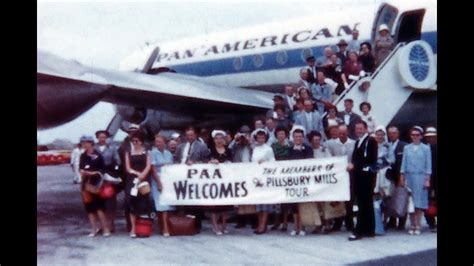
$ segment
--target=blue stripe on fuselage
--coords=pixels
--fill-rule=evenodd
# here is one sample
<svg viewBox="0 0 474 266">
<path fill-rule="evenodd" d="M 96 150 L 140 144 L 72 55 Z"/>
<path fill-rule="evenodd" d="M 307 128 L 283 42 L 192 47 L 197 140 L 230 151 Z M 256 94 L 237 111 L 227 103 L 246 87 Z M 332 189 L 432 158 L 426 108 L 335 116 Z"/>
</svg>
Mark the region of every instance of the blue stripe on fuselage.
<svg viewBox="0 0 474 266">
<path fill-rule="evenodd" d="M 242 67 L 238 70 L 234 69 L 234 61 L 236 57 L 205 61 L 193 63 L 177 65 L 171 65 L 167 67 L 175 70 L 180 73 L 198 76 L 210 76 L 228 74 L 273 70 L 279 70 L 288 68 L 301 67 L 306 66 L 306 63 L 302 55 L 303 50 L 308 48 L 299 48 L 297 49 L 285 50 L 287 54 L 287 60 L 285 64 L 279 64 L 276 59 L 277 55 L 280 51 L 265 53 L 261 54 L 263 57 L 263 65 L 257 68 L 254 64 L 254 58 L 257 54 L 242 56 Z M 421 34 L 421 39 L 430 44 L 435 54 L 437 53 L 437 32 L 427 32 Z M 311 47 L 312 53 L 315 57 L 323 56 L 323 50 L 327 45 L 323 46 Z"/>
</svg>

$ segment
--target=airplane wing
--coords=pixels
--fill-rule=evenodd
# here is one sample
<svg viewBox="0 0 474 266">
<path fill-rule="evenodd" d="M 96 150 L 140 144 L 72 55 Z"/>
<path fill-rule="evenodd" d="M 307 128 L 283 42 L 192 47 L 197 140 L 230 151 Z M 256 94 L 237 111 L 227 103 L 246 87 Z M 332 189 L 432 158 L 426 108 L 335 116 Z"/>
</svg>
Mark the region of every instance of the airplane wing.
<svg viewBox="0 0 474 266">
<path fill-rule="evenodd" d="M 265 92 L 235 87 L 229 87 L 212 84 L 198 77 L 174 73 L 164 73 L 153 75 L 134 72 L 125 72 L 89 67 L 85 66 L 74 60 L 67 60 L 46 52 L 37 51 L 37 93 L 38 127 L 49 124 L 55 119 L 63 119 L 71 113 L 81 113 L 100 101 L 146 108 L 164 110 L 171 110 L 194 114 L 201 112 L 232 113 L 261 110 L 272 108 L 273 104 L 272 99 L 273 94 Z"/>
</svg>

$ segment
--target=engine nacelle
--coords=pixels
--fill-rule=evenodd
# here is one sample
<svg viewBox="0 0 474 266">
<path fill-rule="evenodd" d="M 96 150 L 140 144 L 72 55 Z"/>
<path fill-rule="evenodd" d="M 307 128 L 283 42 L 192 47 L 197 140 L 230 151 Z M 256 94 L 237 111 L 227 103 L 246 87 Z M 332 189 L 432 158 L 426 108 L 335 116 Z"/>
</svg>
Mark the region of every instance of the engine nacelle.
<svg viewBox="0 0 474 266">
<path fill-rule="evenodd" d="M 45 129 L 57 126 L 73 120 L 91 108 L 100 101 L 107 87 L 98 85 L 92 85 L 85 82 L 77 81 L 64 81 L 59 78 L 43 75 L 37 75 L 37 129 Z"/>
</svg>

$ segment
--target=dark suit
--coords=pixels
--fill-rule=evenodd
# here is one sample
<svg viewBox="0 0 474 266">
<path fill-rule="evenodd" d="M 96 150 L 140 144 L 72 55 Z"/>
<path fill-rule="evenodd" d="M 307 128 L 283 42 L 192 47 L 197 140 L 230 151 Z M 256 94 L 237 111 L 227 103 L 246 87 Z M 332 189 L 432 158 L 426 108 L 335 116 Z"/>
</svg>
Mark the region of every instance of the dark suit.
<svg viewBox="0 0 474 266">
<path fill-rule="evenodd" d="M 375 220 L 373 204 L 373 194 L 376 178 L 376 173 L 366 169 L 376 165 L 378 152 L 378 146 L 374 138 L 367 136 L 362 142 L 359 148 L 360 139 L 356 141 L 352 158 L 352 163 L 354 167 L 353 171 L 354 175 L 354 186 L 356 201 L 358 207 L 357 220 L 357 224 L 353 233 L 360 236 L 370 236 L 374 235 L 375 227 Z"/>
<path fill-rule="evenodd" d="M 362 119 L 361 118 L 361 117 L 353 112 L 351 112 L 349 122 L 349 124 L 347 124 L 349 132 L 349 138 L 353 139 L 357 139 L 357 137 L 355 134 L 355 124 Z M 337 118 L 338 117 L 344 121 L 344 117 L 346 113 L 347 112 L 343 111 L 337 114 Z"/>
<path fill-rule="evenodd" d="M 348 52 L 347 50 L 343 52 L 340 52 L 336 53 L 336 55 L 341 61 L 341 66 L 344 66 L 348 56 Z"/>
<path fill-rule="evenodd" d="M 399 183 L 400 175 L 400 170 L 403 156 L 403 152 L 404 148 L 408 143 L 401 141 L 400 139 L 394 149 L 393 147 L 390 151 L 394 153 L 395 162 L 391 165 L 393 181 L 394 185 L 396 185 Z M 405 226 L 407 217 L 406 215 L 403 217 L 399 217 L 398 228 L 401 230 L 405 228 Z M 397 223 L 396 222 L 397 218 L 395 217 L 390 217 L 390 219 L 387 226 L 389 228 L 395 228 Z"/>
<path fill-rule="evenodd" d="M 194 162 L 195 163 L 207 163 L 209 159 L 210 155 L 210 152 L 207 146 L 203 143 L 198 140 L 197 140 L 192 143 L 189 151 L 189 155 L 186 161 L 190 160 Z M 177 156 L 177 163 L 181 163 L 182 158 L 187 155 L 183 154 L 185 146 L 186 146 L 187 142 L 186 142 L 179 145 L 176 152 Z"/>
</svg>

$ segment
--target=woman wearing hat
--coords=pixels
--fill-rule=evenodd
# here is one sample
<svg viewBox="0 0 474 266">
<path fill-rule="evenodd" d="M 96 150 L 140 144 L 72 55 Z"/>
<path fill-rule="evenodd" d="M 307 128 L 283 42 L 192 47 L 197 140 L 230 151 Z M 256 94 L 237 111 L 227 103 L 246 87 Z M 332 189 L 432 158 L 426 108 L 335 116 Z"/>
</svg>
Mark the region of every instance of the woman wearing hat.
<svg viewBox="0 0 474 266">
<path fill-rule="evenodd" d="M 261 163 L 266 162 L 270 162 L 275 161 L 275 157 L 272 148 L 268 145 L 266 143 L 269 137 L 268 132 L 264 129 L 256 129 L 252 134 L 256 142 L 256 144 L 252 151 L 251 161 Z M 267 224 L 268 212 L 273 212 L 274 208 L 274 204 L 260 204 L 256 206 L 258 218 L 258 223 L 257 230 L 254 232 L 257 234 L 264 234 L 267 230 Z"/>
<path fill-rule="evenodd" d="M 95 150 L 102 155 L 104 162 L 104 172 L 114 177 L 120 177 L 119 168 L 121 164 L 120 157 L 116 148 L 112 147 L 107 144 L 107 140 L 111 135 L 105 130 L 100 130 L 95 133 L 95 135 L 98 141 Z M 115 232 L 115 220 L 116 214 L 117 198 L 116 193 L 111 197 L 105 200 L 105 204 L 107 220 L 110 222 L 110 226 L 111 232 Z M 114 187 L 114 191 L 118 191 L 121 189 L 121 185 L 111 185 Z"/>
<path fill-rule="evenodd" d="M 394 47 L 394 41 L 392 37 L 390 36 L 390 32 L 388 27 L 386 24 L 382 24 L 379 28 L 379 34 L 375 39 L 374 44 L 375 42 L 375 52 L 376 66 L 380 65 L 393 49 Z"/>
<path fill-rule="evenodd" d="M 400 172 L 400 185 L 408 187 L 413 198 L 415 210 L 415 213 L 410 213 L 411 227 L 408 233 L 412 235 L 419 235 L 421 232 L 421 218 L 424 212 L 428 207 L 428 190 L 430 186 L 430 176 L 432 172 L 431 163 L 431 151 L 429 146 L 421 142 L 423 131 L 422 127 L 416 126 L 410 129 L 410 136 L 412 143 L 404 147 L 402 162 Z"/>
<path fill-rule="evenodd" d="M 143 208 L 148 205 L 149 195 L 142 195 L 136 192 L 135 189 L 140 182 L 146 181 L 150 182 L 149 177 L 151 166 L 151 159 L 148 152 L 143 145 L 144 139 L 143 133 L 139 131 L 136 131 L 131 134 L 130 138 L 132 145 L 131 149 L 125 153 L 125 169 L 128 174 L 125 183 L 125 196 L 126 207 L 130 215 L 131 226 L 130 237 L 134 238 L 136 237 L 135 230 L 136 216 L 147 213 L 151 210 Z"/>
<path fill-rule="evenodd" d="M 102 174 L 104 170 L 104 164 L 103 157 L 94 148 L 94 140 L 92 136 L 83 136 L 80 140 L 82 147 L 85 151 L 80 157 L 80 165 L 79 165 L 81 177 L 81 192 L 83 196 L 85 210 L 86 210 L 92 229 L 91 233 L 87 236 L 92 237 L 97 235 L 100 230 L 96 226 L 97 215 L 99 217 L 103 231 L 103 236 L 110 236 L 110 232 L 104 212 L 105 208 L 105 202 L 98 194 L 92 193 L 85 188 L 88 186 L 99 186 L 102 180 Z"/>
<path fill-rule="evenodd" d="M 225 139 L 227 135 L 225 131 L 221 130 L 213 130 L 211 133 L 214 145 L 211 146 L 210 151 L 211 160 L 208 162 L 216 164 L 232 162 L 232 156 L 231 152 L 226 145 L 226 141 Z M 213 228 L 213 232 L 217 235 L 227 234 L 229 232 L 226 229 L 227 212 L 232 211 L 234 206 L 211 206 L 209 208 L 211 212 L 211 220 Z"/>
<path fill-rule="evenodd" d="M 385 215 L 382 220 L 382 214 L 380 210 L 382 201 L 390 196 L 391 183 L 386 177 L 386 172 L 388 168 L 391 164 L 395 162 L 394 154 L 390 151 L 390 147 L 387 141 L 387 136 L 386 131 L 384 126 L 378 126 L 375 130 L 375 139 L 378 145 L 377 154 L 377 162 L 374 170 L 378 171 L 377 172 L 376 183 L 374 190 L 374 201 L 376 224 L 375 229 L 375 233 L 379 235 L 384 234 L 384 230 L 383 221 L 389 218 Z"/>
<path fill-rule="evenodd" d="M 161 168 L 165 165 L 174 163 L 173 156 L 170 151 L 166 149 L 166 139 L 163 135 L 156 134 L 154 142 L 155 145 L 152 149 L 150 153 L 151 159 L 151 164 L 154 168 L 151 168 L 153 177 L 151 180 L 151 192 L 154 203 L 155 209 L 158 213 L 158 218 L 161 228 L 163 228 L 163 236 L 168 237 L 170 236 L 169 232 L 168 223 L 168 211 L 173 211 L 176 209 L 174 207 L 166 205 L 160 203 L 160 196 L 162 188 L 160 178 Z"/>
</svg>

